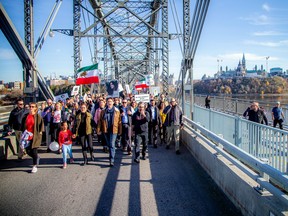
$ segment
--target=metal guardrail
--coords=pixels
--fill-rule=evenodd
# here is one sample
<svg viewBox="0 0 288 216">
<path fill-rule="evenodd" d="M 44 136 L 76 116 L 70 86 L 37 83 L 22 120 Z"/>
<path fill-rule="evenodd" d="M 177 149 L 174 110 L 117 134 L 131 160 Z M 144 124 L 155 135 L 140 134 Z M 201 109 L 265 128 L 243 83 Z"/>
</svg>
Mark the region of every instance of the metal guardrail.
<svg viewBox="0 0 288 216">
<path fill-rule="evenodd" d="M 287 192 L 288 192 L 288 180 L 287 176 L 260 160 L 234 145 L 200 125 L 184 116 L 183 121 L 184 119 L 185 128 L 193 132 L 194 134 L 202 139 L 209 145 L 213 148 L 220 154 L 229 160 L 234 162 L 235 166 L 236 166 L 257 182 L 259 183 L 261 190 L 266 189 L 271 193 L 287 204 L 288 200 L 288 196 L 279 189 L 272 185 L 269 181 L 276 185 L 280 188 Z M 250 168 L 259 173 L 251 172 Z"/>
<path fill-rule="evenodd" d="M 260 159 L 267 161 L 268 164 L 283 173 L 288 173 L 288 131 L 252 122 L 238 116 L 234 116 L 223 113 L 212 109 L 208 109 L 195 105 L 193 106 L 194 114 L 194 121 L 200 124 L 208 130 L 216 134 L 220 134 L 225 140 L 236 146 L 240 148 L 246 152 Z"/>
<path fill-rule="evenodd" d="M 242 116 L 245 111 L 251 104 L 251 100 L 235 98 L 228 97 L 222 96 L 210 96 L 211 101 L 209 106 L 215 110 L 219 110 L 219 111 L 231 114 L 236 115 Z M 268 120 L 272 125 L 272 119 L 271 112 L 273 107 L 275 107 L 275 101 L 274 103 L 260 100 L 258 100 L 260 106 L 264 108 L 264 111 L 266 114 Z M 205 106 L 205 99 L 207 95 L 195 94 L 194 97 L 194 103 L 200 106 Z M 282 109 L 284 113 L 284 116 L 288 118 L 288 108 L 285 106 L 281 106 Z M 288 122 L 284 121 L 283 123 L 288 129 Z"/>
</svg>

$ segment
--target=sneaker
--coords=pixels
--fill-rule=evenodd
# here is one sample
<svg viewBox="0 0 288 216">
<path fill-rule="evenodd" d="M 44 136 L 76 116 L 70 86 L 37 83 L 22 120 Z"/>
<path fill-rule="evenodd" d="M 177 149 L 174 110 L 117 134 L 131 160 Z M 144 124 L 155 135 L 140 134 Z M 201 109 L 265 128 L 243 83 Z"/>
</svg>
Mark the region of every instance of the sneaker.
<svg viewBox="0 0 288 216">
<path fill-rule="evenodd" d="M 140 160 L 138 159 L 134 159 L 134 162 L 139 163 L 140 163 Z"/>
<path fill-rule="evenodd" d="M 36 173 L 38 171 L 37 166 L 33 166 L 32 171 L 31 169 L 31 173 Z"/>
<path fill-rule="evenodd" d="M 128 151 L 127 154 L 130 155 L 133 153 L 130 151 Z"/>
<path fill-rule="evenodd" d="M 142 160 L 146 160 L 146 156 L 142 156 Z"/>
<path fill-rule="evenodd" d="M 74 159 L 72 157 L 70 160 L 70 164 L 73 164 L 74 163 Z"/>
<path fill-rule="evenodd" d="M 114 162 L 110 162 L 110 167 L 113 167 L 114 166 Z"/>
<path fill-rule="evenodd" d="M 67 164 L 65 162 L 63 165 L 63 169 L 66 169 L 67 168 Z"/>
</svg>

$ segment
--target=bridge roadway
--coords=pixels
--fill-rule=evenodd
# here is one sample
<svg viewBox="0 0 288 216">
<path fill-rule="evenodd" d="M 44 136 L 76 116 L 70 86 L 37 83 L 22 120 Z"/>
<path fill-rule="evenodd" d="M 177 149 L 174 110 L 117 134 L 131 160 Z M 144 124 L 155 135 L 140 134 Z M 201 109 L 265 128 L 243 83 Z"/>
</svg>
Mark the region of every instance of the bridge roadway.
<svg viewBox="0 0 288 216">
<path fill-rule="evenodd" d="M 46 152 L 44 146 L 39 149 L 41 159 L 37 174 L 30 174 L 32 160 L 28 157 L 21 162 L 16 161 L 16 155 L 5 161 L 0 162 L 0 215 L 81 215 L 190 215 L 222 215 L 241 215 L 238 211 L 196 161 L 184 146 L 181 146 L 181 155 L 176 155 L 173 149 L 166 150 L 163 145 L 156 149 L 149 148 L 148 157 L 146 161 L 141 160 L 139 165 L 133 162 L 132 158 L 117 148 L 115 166 L 111 168 L 108 165 L 108 154 L 103 152 L 100 146 L 95 146 L 95 161 L 86 166 L 82 166 L 82 156 L 80 146 L 73 146 L 73 152 L 76 164 L 69 164 L 66 170 L 62 170 L 62 155 Z"/>
</svg>

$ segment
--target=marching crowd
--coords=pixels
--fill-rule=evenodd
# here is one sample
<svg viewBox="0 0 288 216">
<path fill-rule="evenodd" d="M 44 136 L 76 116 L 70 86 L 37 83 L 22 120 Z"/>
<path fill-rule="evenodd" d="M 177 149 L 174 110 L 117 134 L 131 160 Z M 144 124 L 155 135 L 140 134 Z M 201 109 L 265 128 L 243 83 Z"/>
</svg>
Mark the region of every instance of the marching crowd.
<svg viewBox="0 0 288 216">
<path fill-rule="evenodd" d="M 149 144 L 155 148 L 160 144 L 166 145 L 166 149 L 170 149 L 170 143 L 174 138 L 176 154 L 180 154 L 179 145 L 179 141 L 180 129 L 183 128 L 181 108 L 177 104 L 175 98 L 167 99 L 163 93 L 159 98 L 150 95 L 150 103 L 141 102 L 137 103 L 133 95 L 121 98 L 117 98 L 105 97 L 105 95 L 88 95 L 84 100 L 79 100 L 79 98 L 68 98 L 64 101 L 57 101 L 55 104 L 50 98 L 39 107 L 37 103 L 31 102 L 28 107 L 25 106 L 23 99 L 18 99 L 16 103 L 16 107 L 11 111 L 8 124 L 9 126 L 9 135 L 15 132 L 17 146 L 18 158 L 20 161 L 27 153 L 33 160 L 33 164 L 32 173 L 36 173 L 40 158 L 38 153 L 38 149 L 42 143 L 42 135 L 46 136 L 43 142 L 45 142 L 47 149 L 47 153 L 51 151 L 49 147 L 52 143 L 58 142 L 59 146 L 58 153 L 63 155 L 63 169 L 67 168 L 67 154 L 69 155 L 70 163 L 74 162 L 72 147 L 72 143 L 80 144 L 82 148 L 83 160 L 83 165 L 88 164 L 88 153 L 90 154 L 89 161 L 95 161 L 93 139 L 97 139 L 98 145 L 103 145 L 103 151 L 109 154 L 109 161 L 110 166 L 114 166 L 116 148 L 120 148 L 126 153 L 131 156 L 134 151 L 134 162 L 140 163 L 140 159 L 146 160 L 146 156 L 147 148 Z M 142 150 L 140 150 L 140 144 L 142 144 Z"/>
</svg>

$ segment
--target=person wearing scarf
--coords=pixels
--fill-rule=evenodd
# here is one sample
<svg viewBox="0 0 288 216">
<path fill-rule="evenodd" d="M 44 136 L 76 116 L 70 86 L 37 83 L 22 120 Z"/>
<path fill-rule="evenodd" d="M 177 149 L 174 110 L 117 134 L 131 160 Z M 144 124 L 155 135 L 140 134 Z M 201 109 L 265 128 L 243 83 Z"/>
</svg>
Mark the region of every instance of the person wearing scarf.
<svg viewBox="0 0 288 216">
<path fill-rule="evenodd" d="M 115 152 L 115 143 L 117 135 L 121 135 L 122 128 L 120 127 L 122 126 L 120 112 L 118 108 L 114 107 L 113 103 L 114 103 L 112 98 L 108 98 L 107 101 L 107 107 L 106 109 L 101 111 L 100 118 L 100 120 L 97 126 L 97 134 L 99 135 L 103 133 L 108 147 L 109 149 L 109 155 L 110 167 L 114 166 Z"/>
</svg>

